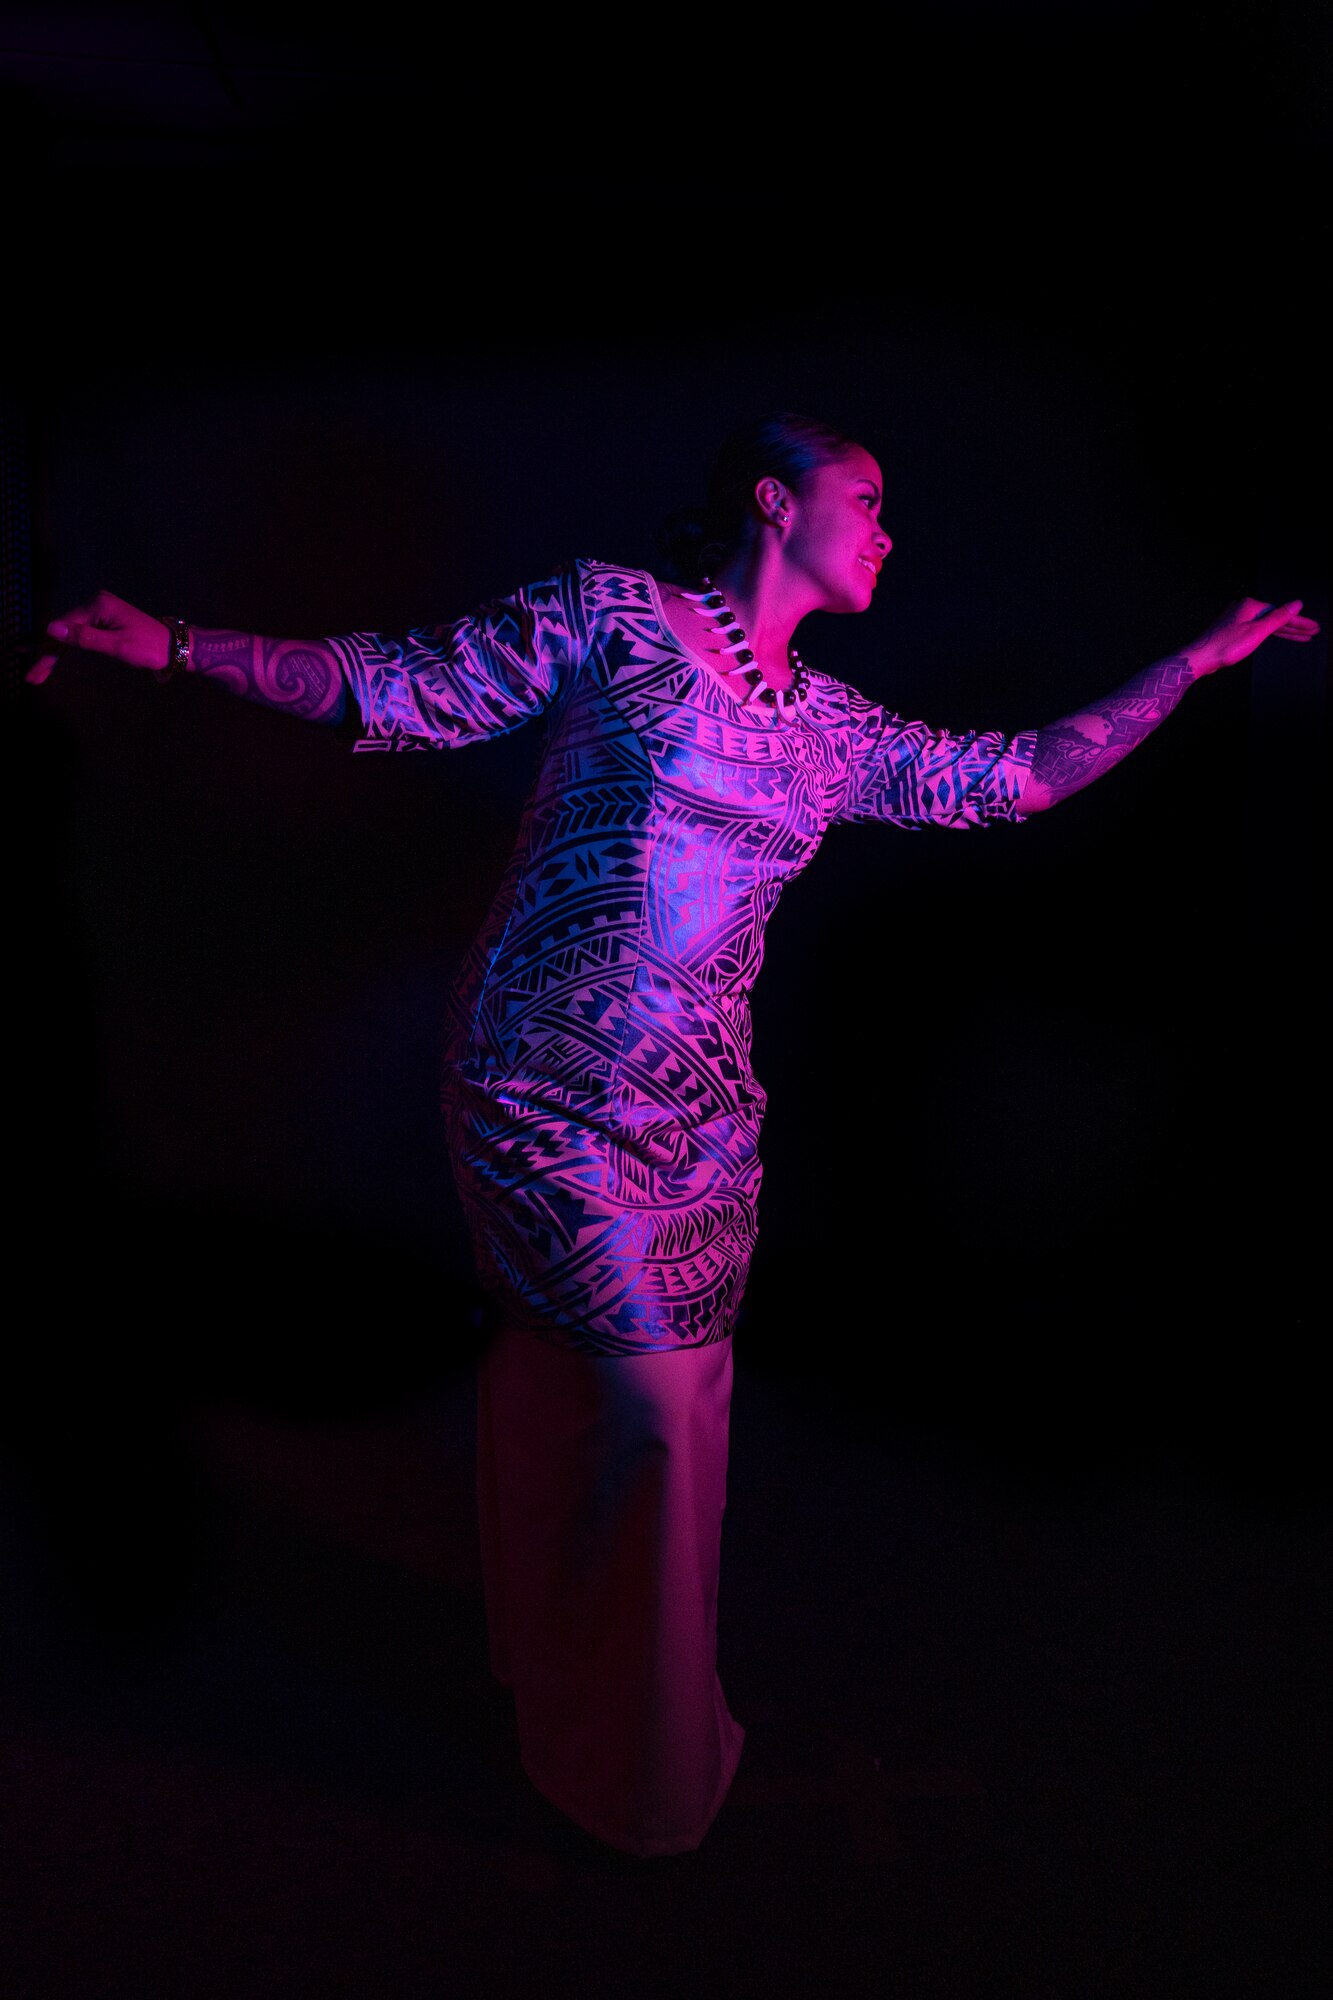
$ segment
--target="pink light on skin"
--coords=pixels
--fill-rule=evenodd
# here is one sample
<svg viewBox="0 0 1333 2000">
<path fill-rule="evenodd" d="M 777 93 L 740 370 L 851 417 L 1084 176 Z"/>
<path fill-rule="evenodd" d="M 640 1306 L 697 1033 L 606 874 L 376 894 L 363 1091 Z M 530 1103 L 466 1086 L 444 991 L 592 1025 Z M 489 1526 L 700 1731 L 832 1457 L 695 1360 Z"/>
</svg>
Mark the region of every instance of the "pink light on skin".
<svg viewBox="0 0 1333 2000">
<path fill-rule="evenodd" d="M 789 688 L 794 679 L 788 654 L 797 626 L 813 612 L 864 612 L 870 608 L 881 569 L 894 543 L 879 520 L 886 482 L 878 462 L 860 443 L 804 475 L 800 492 L 773 477 L 758 481 L 745 537 L 731 558 L 713 572 L 713 580 L 736 615 L 770 688 Z M 662 607 L 687 652 L 713 652 L 718 672 L 734 672 L 719 645 L 703 640 L 695 619 L 686 614 L 674 584 L 659 584 Z"/>
<path fill-rule="evenodd" d="M 879 572 L 893 544 L 879 519 L 883 496 L 883 475 L 875 458 L 862 447 L 856 446 L 805 475 L 800 492 L 771 476 L 757 482 L 748 533 L 732 557 L 714 572 L 714 581 L 738 617 L 770 687 L 789 683 L 788 650 L 797 627 L 811 612 L 861 613 L 870 607 Z"/>
<path fill-rule="evenodd" d="M 801 495 L 792 495 L 781 504 L 790 516 L 781 551 L 797 590 L 809 598 L 806 609 L 848 614 L 868 609 L 880 570 L 893 544 L 879 519 L 883 495 L 883 473 L 874 457 L 858 445 L 838 459 L 823 465 L 807 476 Z M 767 488 L 781 490 L 777 481 L 762 481 L 756 492 L 762 506 Z"/>
</svg>

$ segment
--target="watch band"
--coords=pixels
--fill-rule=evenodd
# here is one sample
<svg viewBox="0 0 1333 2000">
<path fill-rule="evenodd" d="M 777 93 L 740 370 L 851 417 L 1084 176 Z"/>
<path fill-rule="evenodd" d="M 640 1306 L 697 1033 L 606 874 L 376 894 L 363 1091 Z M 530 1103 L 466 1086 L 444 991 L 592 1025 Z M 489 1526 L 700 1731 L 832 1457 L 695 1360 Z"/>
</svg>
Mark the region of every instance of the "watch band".
<svg viewBox="0 0 1333 2000">
<path fill-rule="evenodd" d="M 187 671 L 191 654 L 192 637 L 188 626 L 182 618 L 167 617 L 160 620 L 167 625 L 170 639 L 168 659 L 165 667 L 153 670 L 158 680 L 164 682 L 170 679 L 178 669 Z"/>
</svg>

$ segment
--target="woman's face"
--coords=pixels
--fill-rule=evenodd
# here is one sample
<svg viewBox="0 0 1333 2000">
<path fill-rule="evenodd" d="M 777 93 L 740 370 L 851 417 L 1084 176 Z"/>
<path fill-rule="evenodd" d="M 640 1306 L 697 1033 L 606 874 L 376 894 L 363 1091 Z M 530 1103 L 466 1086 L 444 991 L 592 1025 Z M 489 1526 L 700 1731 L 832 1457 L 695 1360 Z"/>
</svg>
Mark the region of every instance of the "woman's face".
<svg viewBox="0 0 1333 2000">
<path fill-rule="evenodd" d="M 867 451 L 855 445 L 848 453 L 808 474 L 802 492 L 791 494 L 791 519 L 783 540 L 783 561 L 819 592 L 820 608 L 832 612 L 862 612 L 870 605 L 879 569 L 893 544 L 878 521 L 884 485 L 879 465 Z"/>
</svg>

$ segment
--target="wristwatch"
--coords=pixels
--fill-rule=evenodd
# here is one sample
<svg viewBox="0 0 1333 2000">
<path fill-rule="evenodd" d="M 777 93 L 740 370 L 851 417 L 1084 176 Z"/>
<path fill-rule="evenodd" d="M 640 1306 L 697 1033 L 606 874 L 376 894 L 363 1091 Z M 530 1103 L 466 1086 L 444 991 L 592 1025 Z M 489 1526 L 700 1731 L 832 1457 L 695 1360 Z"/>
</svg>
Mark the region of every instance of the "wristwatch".
<svg viewBox="0 0 1333 2000">
<path fill-rule="evenodd" d="M 157 679 L 164 682 L 170 679 L 178 669 L 187 670 L 191 653 L 191 634 L 186 622 L 181 618 L 167 617 L 160 620 L 167 625 L 169 636 L 169 651 L 167 665 L 161 669 L 154 670 Z"/>
</svg>

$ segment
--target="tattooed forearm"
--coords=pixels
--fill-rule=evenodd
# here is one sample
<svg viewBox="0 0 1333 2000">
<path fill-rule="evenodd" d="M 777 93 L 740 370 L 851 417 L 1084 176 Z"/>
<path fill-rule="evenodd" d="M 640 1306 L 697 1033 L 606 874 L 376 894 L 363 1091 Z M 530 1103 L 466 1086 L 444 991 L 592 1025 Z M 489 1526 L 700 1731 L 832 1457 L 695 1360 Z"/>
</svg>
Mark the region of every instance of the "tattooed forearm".
<svg viewBox="0 0 1333 2000">
<path fill-rule="evenodd" d="M 1197 675 L 1188 654 L 1177 654 L 1154 664 L 1116 690 L 1113 694 L 1043 728 L 1037 734 L 1033 764 L 1023 798 L 1024 812 L 1041 811 L 1093 782 L 1125 757 L 1172 711 Z"/>
<path fill-rule="evenodd" d="M 346 698 L 342 672 L 331 648 L 319 642 L 276 639 L 242 632 L 192 627 L 191 671 L 221 684 L 233 693 L 304 718 L 335 724 L 342 718 Z"/>
</svg>

